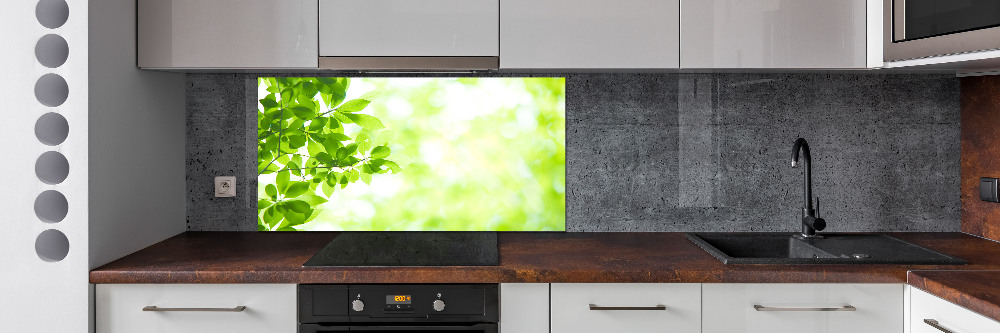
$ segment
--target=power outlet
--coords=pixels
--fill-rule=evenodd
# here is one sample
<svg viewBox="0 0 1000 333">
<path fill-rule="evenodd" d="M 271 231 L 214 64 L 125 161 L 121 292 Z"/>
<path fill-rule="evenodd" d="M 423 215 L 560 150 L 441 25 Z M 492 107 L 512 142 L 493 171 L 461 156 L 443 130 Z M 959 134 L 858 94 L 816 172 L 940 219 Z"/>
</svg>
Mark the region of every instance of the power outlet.
<svg viewBox="0 0 1000 333">
<path fill-rule="evenodd" d="M 235 179 L 236 180 L 234 176 L 220 176 L 215 178 L 215 197 L 236 197 Z"/>
</svg>

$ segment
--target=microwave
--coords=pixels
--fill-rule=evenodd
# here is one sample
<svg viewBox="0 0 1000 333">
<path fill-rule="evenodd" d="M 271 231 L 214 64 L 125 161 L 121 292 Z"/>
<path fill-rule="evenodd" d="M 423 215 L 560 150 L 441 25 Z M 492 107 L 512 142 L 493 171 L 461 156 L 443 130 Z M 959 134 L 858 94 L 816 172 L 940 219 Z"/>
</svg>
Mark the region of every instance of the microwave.
<svg viewBox="0 0 1000 333">
<path fill-rule="evenodd" d="M 996 0 L 884 0 L 883 7 L 884 46 L 883 57 L 886 62 L 899 61 L 941 56 L 1000 49 L 1000 1 Z"/>
</svg>

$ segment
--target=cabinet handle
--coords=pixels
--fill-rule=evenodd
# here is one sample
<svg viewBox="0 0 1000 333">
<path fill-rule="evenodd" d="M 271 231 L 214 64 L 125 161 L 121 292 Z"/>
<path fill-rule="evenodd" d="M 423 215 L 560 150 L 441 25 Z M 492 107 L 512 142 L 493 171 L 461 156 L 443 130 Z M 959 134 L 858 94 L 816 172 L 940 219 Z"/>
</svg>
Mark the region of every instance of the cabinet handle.
<svg viewBox="0 0 1000 333">
<path fill-rule="evenodd" d="M 925 319 L 922 321 L 928 325 L 943 332 L 948 333 L 954 333 L 954 332 L 941 326 L 937 320 L 931 319 Z"/>
<path fill-rule="evenodd" d="M 756 311 L 775 311 L 780 312 L 803 311 L 854 311 L 858 310 L 853 306 L 851 305 L 847 305 L 840 307 L 769 307 L 757 304 L 753 306 Z"/>
<path fill-rule="evenodd" d="M 621 310 L 666 310 L 666 305 L 659 305 L 644 307 L 616 307 L 600 306 L 593 304 L 589 304 L 590 310 L 603 310 L 601 311 L 610 310 L 614 311 Z"/>
<path fill-rule="evenodd" d="M 243 312 L 246 308 L 246 306 L 238 306 L 231 308 L 162 308 L 155 306 L 144 306 L 142 311 L 169 312 Z"/>
</svg>

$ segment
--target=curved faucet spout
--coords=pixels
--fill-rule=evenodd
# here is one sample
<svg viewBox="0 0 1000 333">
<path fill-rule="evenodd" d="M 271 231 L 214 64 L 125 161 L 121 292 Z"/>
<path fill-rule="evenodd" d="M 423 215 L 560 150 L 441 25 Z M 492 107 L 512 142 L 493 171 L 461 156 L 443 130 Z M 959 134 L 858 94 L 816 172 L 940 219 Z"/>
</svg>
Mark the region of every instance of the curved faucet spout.
<svg viewBox="0 0 1000 333">
<path fill-rule="evenodd" d="M 802 216 L 802 235 L 805 237 L 816 237 L 816 231 L 824 229 L 826 225 L 825 220 L 816 216 L 816 212 L 813 208 L 812 201 L 811 166 L 811 156 L 809 147 L 807 141 L 803 138 L 799 138 L 794 142 L 791 161 L 793 168 L 797 167 L 801 151 L 802 155 L 802 164 L 804 165 L 803 180 L 803 192 L 804 198 Z"/>
<path fill-rule="evenodd" d="M 794 142 L 791 161 L 793 169 L 794 168 L 798 167 L 798 162 L 800 155 L 800 150 L 802 153 L 804 168 L 804 204 L 803 209 L 812 210 L 812 203 L 811 168 L 811 156 L 809 146 L 807 142 L 804 138 L 799 138 Z"/>
</svg>

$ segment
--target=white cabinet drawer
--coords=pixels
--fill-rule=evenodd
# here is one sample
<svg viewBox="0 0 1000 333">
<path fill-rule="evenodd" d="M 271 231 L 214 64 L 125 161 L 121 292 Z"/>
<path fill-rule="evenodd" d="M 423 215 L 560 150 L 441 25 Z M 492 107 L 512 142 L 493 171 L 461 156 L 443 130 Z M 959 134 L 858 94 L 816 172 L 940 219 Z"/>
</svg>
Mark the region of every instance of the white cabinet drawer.
<svg viewBox="0 0 1000 333">
<path fill-rule="evenodd" d="M 942 331 L 926 323 L 925 319 L 934 320 L 941 327 L 953 333 L 1000 332 L 1000 323 L 918 289 L 909 287 L 911 307 L 910 320 L 911 333 L 941 333 Z"/>
<path fill-rule="evenodd" d="M 376 56 L 401 56 L 406 57 L 429 56 L 499 56 L 499 0 L 319 0 L 319 56 L 371 57 Z"/>
<path fill-rule="evenodd" d="M 703 333 L 782 333 L 786 332 L 805 333 L 869 332 L 874 333 L 903 332 L 904 285 L 898 284 L 703 284 Z M 816 308 L 841 308 L 851 305 L 856 311 L 817 311 Z M 766 308 L 757 309 L 755 304 Z"/>
<path fill-rule="evenodd" d="M 693 333 L 700 332 L 700 284 L 551 284 L 551 333 L 619 332 L 640 333 L 652 332 Z M 628 308 L 651 308 L 662 307 L 662 310 L 592 309 L 591 305 L 603 308 L 623 307 Z"/>
<path fill-rule="evenodd" d="M 98 333 L 123 333 L 146 332 L 174 333 L 228 332 L 293 333 L 297 331 L 297 319 L 296 286 L 292 284 L 232 284 L 228 285 L 206 284 L 97 284 L 96 289 L 96 327 Z M 231 308 L 245 306 L 242 312 L 193 311 L 142 311 L 147 305 L 159 308 Z"/>
</svg>

